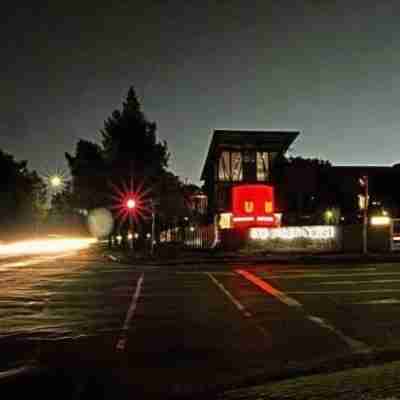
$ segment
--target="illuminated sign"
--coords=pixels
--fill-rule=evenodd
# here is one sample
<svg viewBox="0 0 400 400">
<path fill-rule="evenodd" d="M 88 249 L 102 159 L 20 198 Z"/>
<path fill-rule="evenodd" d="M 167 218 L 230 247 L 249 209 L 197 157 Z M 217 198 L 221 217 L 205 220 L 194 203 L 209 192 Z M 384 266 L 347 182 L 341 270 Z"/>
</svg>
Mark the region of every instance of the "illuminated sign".
<svg viewBox="0 0 400 400">
<path fill-rule="evenodd" d="M 374 216 L 370 218 L 371 225 L 376 226 L 386 226 L 390 224 L 391 220 L 392 219 L 388 216 Z"/>
<path fill-rule="evenodd" d="M 254 223 L 255 226 L 278 226 L 277 220 L 274 215 L 274 189 L 272 186 L 263 184 L 250 184 L 248 185 L 237 185 L 232 188 L 232 212 L 233 216 L 232 220 L 235 226 L 242 226 Z"/>
<path fill-rule="evenodd" d="M 266 222 L 271 222 L 271 223 L 275 221 L 275 218 L 272 216 L 260 216 L 256 218 L 258 222 L 259 221 Z"/>
<path fill-rule="evenodd" d="M 255 218 L 251 216 L 249 217 L 233 217 L 233 221 L 236 222 L 251 222 L 255 220 Z"/>
<path fill-rule="evenodd" d="M 219 228 L 222 229 L 230 229 L 232 226 L 231 220 L 232 218 L 232 214 L 230 213 L 222 213 L 220 214 L 219 223 Z"/>
<path fill-rule="evenodd" d="M 244 204 L 244 209 L 246 213 L 252 213 L 254 210 L 254 202 L 252 201 L 245 201 Z"/>
<path fill-rule="evenodd" d="M 292 227 L 270 228 L 255 227 L 249 229 L 249 235 L 250 239 L 255 240 L 265 240 L 274 239 L 291 240 L 295 239 L 304 238 L 312 240 L 325 240 L 334 239 L 337 234 L 335 226 L 330 226 L 308 226 Z"/>
</svg>

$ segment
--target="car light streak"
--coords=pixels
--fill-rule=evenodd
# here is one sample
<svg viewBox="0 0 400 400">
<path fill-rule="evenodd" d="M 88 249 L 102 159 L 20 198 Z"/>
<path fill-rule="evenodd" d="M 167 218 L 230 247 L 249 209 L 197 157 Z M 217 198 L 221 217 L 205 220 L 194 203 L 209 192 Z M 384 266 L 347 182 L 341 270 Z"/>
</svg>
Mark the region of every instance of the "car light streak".
<svg viewBox="0 0 400 400">
<path fill-rule="evenodd" d="M 64 238 L 60 239 L 42 239 L 22 241 L 5 244 L 0 244 L 0 257 L 21 256 L 43 254 L 51 254 L 58 253 L 81 250 L 87 248 L 92 244 L 96 242 L 96 239 L 92 238 Z"/>
</svg>

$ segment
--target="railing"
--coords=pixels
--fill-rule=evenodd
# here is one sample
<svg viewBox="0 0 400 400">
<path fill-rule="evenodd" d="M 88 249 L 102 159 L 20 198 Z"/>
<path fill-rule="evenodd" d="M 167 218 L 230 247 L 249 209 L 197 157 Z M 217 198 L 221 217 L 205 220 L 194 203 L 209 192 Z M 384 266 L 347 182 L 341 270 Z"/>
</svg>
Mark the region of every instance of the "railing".
<svg viewBox="0 0 400 400">
<path fill-rule="evenodd" d="M 216 245 L 217 237 L 217 232 L 213 223 L 208 225 L 196 226 L 182 228 L 178 228 L 178 227 L 166 230 L 162 232 L 161 231 L 160 240 L 161 243 L 168 243 L 173 242 L 180 243 L 190 248 L 201 249 L 205 249 L 212 248 Z"/>
</svg>

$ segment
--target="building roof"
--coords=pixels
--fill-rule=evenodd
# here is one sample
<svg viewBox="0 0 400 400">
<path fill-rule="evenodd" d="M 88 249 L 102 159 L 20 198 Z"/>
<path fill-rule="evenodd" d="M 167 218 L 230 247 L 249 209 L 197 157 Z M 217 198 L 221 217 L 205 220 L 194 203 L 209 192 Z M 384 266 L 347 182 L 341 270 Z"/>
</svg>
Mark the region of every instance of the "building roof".
<svg viewBox="0 0 400 400">
<path fill-rule="evenodd" d="M 237 146 L 244 147 L 248 145 L 252 147 L 261 147 L 273 152 L 284 153 L 299 134 L 299 131 L 275 131 L 229 130 L 214 130 L 214 131 L 203 168 L 201 175 L 201 180 L 205 180 L 207 170 L 210 168 L 212 161 L 219 146 L 233 147 Z"/>
</svg>

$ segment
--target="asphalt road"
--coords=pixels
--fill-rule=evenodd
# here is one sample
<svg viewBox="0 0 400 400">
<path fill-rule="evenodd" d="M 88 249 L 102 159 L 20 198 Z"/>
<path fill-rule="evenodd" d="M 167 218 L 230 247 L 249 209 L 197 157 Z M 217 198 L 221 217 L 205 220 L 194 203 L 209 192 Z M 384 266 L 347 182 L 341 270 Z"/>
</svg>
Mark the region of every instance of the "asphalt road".
<svg viewBox="0 0 400 400">
<path fill-rule="evenodd" d="M 79 254 L 30 258 L 22 261 L 0 263 L 0 332 L 1 370 L 35 361 L 51 370 L 53 374 L 61 374 L 70 387 L 64 393 L 79 393 L 82 398 L 89 388 L 103 394 L 105 398 L 123 386 L 123 392 L 164 397 L 207 393 L 275 378 L 334 360 L 345 360 L 386 350 L 399 351 L 400 325 L 397 316 L 400 309 L 400 264 L 361 265 L 265 266 L 237 265 L 209 265 L 195 268 L 140 266 L 126 265 L 110 261 L 94 251 L 86 251 Z"/>
</svg>

